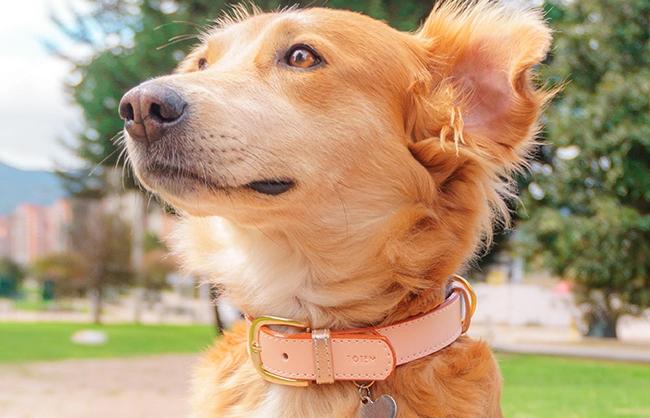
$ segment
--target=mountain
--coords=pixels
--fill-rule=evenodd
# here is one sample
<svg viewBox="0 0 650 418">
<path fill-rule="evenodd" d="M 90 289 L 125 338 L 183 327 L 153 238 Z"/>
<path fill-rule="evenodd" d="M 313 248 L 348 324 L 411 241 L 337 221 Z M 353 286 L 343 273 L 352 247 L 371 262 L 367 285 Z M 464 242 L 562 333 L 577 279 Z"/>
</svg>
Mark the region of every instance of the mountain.
<svg viewBox="0 0 650 418">
<path fill-rule="evenodd" d="M 0 215 L 12 213 L 15 207 L 21 203 L 29 203 L 41 205 L 48 205 L 54 202 L 58 198 L 65 197 L 66 193 L 62 186 L 58 177 L 53 173 L 41 171 L 22 171 L 0 163 Z"/>
</svg>

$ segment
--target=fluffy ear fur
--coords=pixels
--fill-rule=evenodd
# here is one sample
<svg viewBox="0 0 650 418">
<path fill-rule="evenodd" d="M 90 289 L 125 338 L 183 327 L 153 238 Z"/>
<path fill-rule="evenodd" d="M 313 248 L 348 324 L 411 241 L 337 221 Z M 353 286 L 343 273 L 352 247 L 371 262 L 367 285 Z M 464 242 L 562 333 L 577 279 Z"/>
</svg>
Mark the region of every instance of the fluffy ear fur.
<svg viewBox="0 0 650 418">
<path fill-rule="evenodd" d="M 474 147 L 475 151 L 501 165 L 508 165 L 519 160 L 523 149 L 527 148 L 530 139 L 536 132 L 536 122 L 545 104 L 553 94 L 541 89 L 536 89 L 532 82 L 532 68 L 545 58 L 551 43 L 551 33 L 539 10 L 508 9 L 485 0 L 478 0 L 460 8 L 457 1 L 448 1 L 435 8 L 416 36 L 424 43 L 428 55 L 430 75 L 426 81 L 428 89 L 416 86 L 416 92 L 424 102 L 424 114 L 414 132 L 416 141 L 437 136 L 442 143 L 452 140 L 459 146 Z M 432 113 L 446 115 L 446 120 L 428 116 Z M 440 106 L 447 106 L 447 112 L 441 112 Z"/>
<path fill-rule="evenodd" d="M 425 70 L 411 88 L 413 111 L 406 123 L 412 142 L 410 146 L 412 153 L 430 172 L 438 188 L 447 190 L 446 184 L 460 176 L 461 169 L 474 171 L 473 178 L 480 184 L 492 208 L 505 215 L 506 211 L 501 196 L 508 193 L 508 186 L 502 179 L 508 172 L 519 167 L 534 142 L 533 138 L 538 129 L 537 119 L 554 93 L 534 86 L 534 67 L 545 58 L 551 43 L 551 32 L 539 10 L 508 8 L 487 0 L 467 1 L 449 0 L 436 7 L 422 27 L 415 35 L 425 50 Z"/>
</svg>

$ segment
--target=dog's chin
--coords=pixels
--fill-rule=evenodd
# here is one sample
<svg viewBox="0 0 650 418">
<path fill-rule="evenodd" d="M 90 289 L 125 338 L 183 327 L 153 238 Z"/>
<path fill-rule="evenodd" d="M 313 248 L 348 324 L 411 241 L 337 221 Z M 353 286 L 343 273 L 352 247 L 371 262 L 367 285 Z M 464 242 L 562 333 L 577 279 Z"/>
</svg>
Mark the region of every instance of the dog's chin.
<svg viewBox="0 0 650 418">
<path fill-rule="evenodd" d="M 215 180 L 206 175 L 202 175 L 193 170 L 187 168 L 183 168 L 157 163 L 146 165 L 147 166 L 136 167 L 136 175 L 143 185 L 149 190 L 155 193 L 177 196 L 180 199 L 199 192 L 219 193 L 233 187 L 220 180 Z"/>
</svg>

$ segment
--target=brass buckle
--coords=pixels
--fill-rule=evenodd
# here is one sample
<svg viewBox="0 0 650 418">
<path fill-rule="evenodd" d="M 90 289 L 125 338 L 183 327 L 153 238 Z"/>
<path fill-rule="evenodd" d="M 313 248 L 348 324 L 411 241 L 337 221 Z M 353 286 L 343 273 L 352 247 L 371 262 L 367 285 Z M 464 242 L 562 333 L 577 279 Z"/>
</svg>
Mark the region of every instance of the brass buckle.
<svg viewBox="0 0 650 418">
<path fill-rule="evenodd" d="M 298 328 L 309 329 L 308 325 L 299 321 L 275 317 L 261 317 L 252 321 L 248 337 L 248 353 L 256 370 L 260 376 L 269 382 L 291 386 L 304 387 L 309 385 L 309 381 L 305 380 L 298 380 L 287 378 L 270 373 L 263 367 L 260 353 L 262 349 L 259 339 L 260 327 L 277 325 L 280 326 L 289 326 Z"/>
<path fill-rule="evenodd" d="M 468 281 L 459 275 L 454 275 L 454 279 L 459 285 L 453 286 L 453 290 L 460 292 L 464 303 L 464 314 L 461 320 L 462 326 L 463 324 L 462 331 L 463 334 L 467 332 L 470 326 L 471 320 L 476 310 L 477 298 L 475 293 L 472 287 Z"/>
</svg>

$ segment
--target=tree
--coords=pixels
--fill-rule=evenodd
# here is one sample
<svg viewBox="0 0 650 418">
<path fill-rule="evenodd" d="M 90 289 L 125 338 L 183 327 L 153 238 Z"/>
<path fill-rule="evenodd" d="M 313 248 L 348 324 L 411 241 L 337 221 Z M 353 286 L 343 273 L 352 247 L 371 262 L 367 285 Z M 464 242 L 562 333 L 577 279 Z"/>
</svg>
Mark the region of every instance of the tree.
<svg viewBox="0 0 650 418">
<path fill-rule="evenodd" d="M 89 275 L 90 269 L 87 261 L 78 253 L 63 253 L 53 254 L 37 259 L 32 266 L 30 270 L 34 278 L 44 284 L 48 281 L 54 283 L 54 294 L 55 298 L 70 297 L 77 297 L 82 295 L 86 287 L 86 279 Z"/>
<path fill-rule="evenodd" d="M 169 252 L 168 248 L 159 239 L 155 234 L 149 233 L 146 237 L 144 245 L 145 251 L 143 257 L 143 286 L 149 293 L 148 297 L 150 304 L 153 299 L 157 299 L 161 290 L 169 287 L 168 280 L 168 275 L 177 270 L 178 262 Z"/>
<path fill-rule="evenodd" d="M 131 284 L 133 280 L 133 273 L 129 266 L 130 252 L 130 229 L 116 213 L 111 213 L 104 208 L 101 201 L 90 199 L 75 199 L 72 204 L 73 210 L 73 221 L 71 228 L 72 248 L 84 276 L 83 280 L 77 285 L 82 287 L 91 297 L 93 301 L 93 317 L 95 323 L 100 323 L 104 291 L 111 286 L 125 286 Z"/>
<path fill-rule="evenodd" d="M 641 314 L 650 304 L 650 5 L 644 0 L 620 2 L 605 0 L 553 1 L 551 12 L 557 35 L 552 59 L 545 73 L 555 77 L 568 77 L 565 89 L 547 113 L 547 139 L 533 168 L 534 177 L 528 188 L 526 200 L 531 217 L 524 225 L 521 236 L 529 255 L 554 273 L 574 280 L 577 299 L 582 303 L 591 334 L 616 338 L 616 322 L 622 314 Z"/>
<path fill-rule="evenodd" d="M 0 258 L 0 297 L 15 297 L 20 288 L 25 275 L 23 270 L 20 265 L 16 263 L 7 257 Z"/>
<path fill-rule="evenodd" d="M 100 200 L 75 198 L 72 202 L 73 222 L 70 228 L 72 247 L 71 252 L 52 254 L 39 259 L 31 266 L 31 272 L 36 279 L 44 283 L 49 282 L 54 284 L 54 298 L 77 297 L 86 295 L 91 297 L 94 323 L 100 323 L 103 301 L 103 295 L 107 288 L 126 286 L 133 282 L 133 274 L 129 266 L 130 244 L 130 228 L 114 213 L 108 212 Z"/>
</svg>

